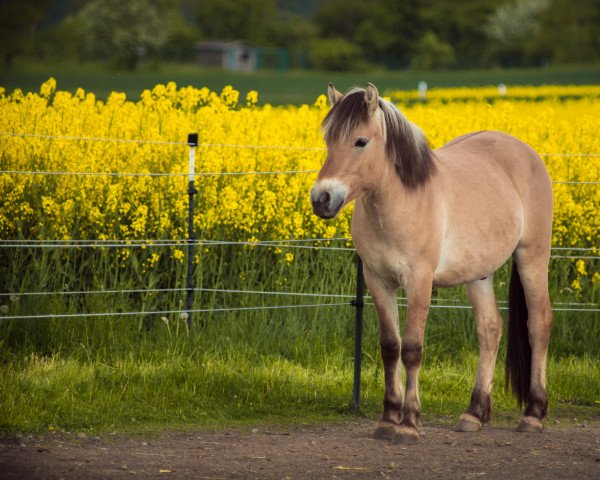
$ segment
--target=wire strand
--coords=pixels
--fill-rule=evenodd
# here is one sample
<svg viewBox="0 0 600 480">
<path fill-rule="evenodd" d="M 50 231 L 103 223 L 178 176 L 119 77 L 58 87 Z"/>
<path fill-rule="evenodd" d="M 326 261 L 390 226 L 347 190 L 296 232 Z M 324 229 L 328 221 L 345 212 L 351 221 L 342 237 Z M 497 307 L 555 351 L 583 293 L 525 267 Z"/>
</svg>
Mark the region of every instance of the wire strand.
<svg viewBox="0 0 600 480">
<path fill-rule="evenodd" d="M 143 144 L 162 145 L 189 146 L 187 142 L 173 141 L 164 141 L 136 139 L 124 139 L 93 137 L 83 137 L 60 135 L 49 135 L 28 133 L 0 132 L 0 136 L 64 140 L 73 141 L 89 141 L 104 142 L 127 143 Z M 208 143 L 200 143 L 196 146 L 206 148 L 230 148 L 265 149 L 312 151 L 325 151 L 326 147 L 310 147 L 279 145 L 257 145 L 235 144 L 228 144 L 222 143 L 218 144 Z M 600 157 L 600 153 L 540 153 L 539 156 L 552 157 Z"/>
<path fill-rule="evenodd" d="M 33 243 L 71 243 L 75 244 L 98 243 L 146 243 L 151 244 L 155 242 L 171 241 L 186 244 L 190 241 L 186 238 L 180 239 L 43 239 L 39 240 L 27 239 L 12 239 L 0 240 L 0 242 Z M 352 241 L 351 237 L 334 237 L 330 238 L 324 237 L 318 238 L 268 240 L 264 241 L 259 240 L 253 241 L 247 241 L 253 243 L 302 243 L 317 242 L 340 241 Z M 206 243 L 217 242 L 222 242 L 221 240 L 203 239 L 195 239 L 194 242 Z"/>
<path fill-rule="evenodd" d="M 208 148 L 228 148 L 251 149 L 261 149 L 284 150 L 313 151 L 324 151 L 327 149 L 324 147 L 303 147 L 295 146 L 261 145 L 255 145 L 233 144 L 219 144 L 203 143 L 199 143 L 198 146 Z"/>
<path fill-rule="evenodd" d="M 274 242 L 230 241 L 209 241 L 195 240 L 189 241 L 183 240 L 181 241 L 170 241 L 151 243 L 134 242 L 128 243 L 78 243 L 74 244 L 66 243 L 18 243 L 10 241 L 0 241 L 0 248 L 27 248 L 31 249 L 62 248 L 143 248 L 166 247 L 184 247 L 190 244 L 200 246 L 237 246 L 262 247 L 286 249 L 309 250 L 332 251 L 355 252 L 355 248 L 351 247 L 343 247 L 290 244 Z M 599 260 L 600 256 L 580 255 L 551 255 L 549 259 L 570 259 Z"/>
<path fill-rule="evenodd" d="M 54 140 L 76 141 L 109 142 L 131 144 L 169 145 L 178 146 L 192 146 L 186 142 L 172 141 L 142 140 L 144 139 L 119 139 L 113 138 L 91 137 L 64 136 L 60 135 L 49 135 L 25 133 L 0 132 L 0 136 L 30 138 L 36 138 Z M 255 149 L 287 150 L 310 151 L 324 151 L 326 147 L 310 147 L 279 145 L 255 145 L 233 144 L 227 144 L 199 143 L 193 146 L 207 148 L 222 148 Z"/>
<path fill-rule="evenodd" d="M 540 153 L 539 156 L 552 157 L 600 157 L 600 153 Z"/>
<path fill-rule="evenodd" d="M 192 241 L 184 238 L 178 239 L 98 239 L 94 240 L 70 239 L 43 239 L 39 240 L 25 239 L 12 239 L 0 240 L 0 247 L 4 246 L 27 247 L 33 244 L 34 246 L 47 244 L 51 246 L 66 244 L 73 247 L 87 246 L 98 247 L 114 246 L 108 244 L 113 244 L 119 247 L 130 245 L 135 246 L 139 245 L 144 246 L 150 246 L 154 245 L 165 246 L 187 246 L 189 243 L 210 245 L 256 245 L 279 246 L 289 244 L 320 242 L 352 242 L 352 237 L 334 237 L 330 238 L 320 237 L 322 238 L 289 239 L 246 241 L 229 241 L 206 239 L 196 239 Z M 600 253 L 600 246 L 596 247 L 550 247 L 554 251 L 575 251 Z"/>
<path fill-rule="evenodd" d="M 32 171 L 10 170 L 0 170 L 0 174 L 13 175 L 45 175 L 68 176 L 96 176 L 119 177 L 187 177 L 190 173 L 181 173 L 129 172 L 92 172 L 70 171 Z M 293 170 L 271 171 L 251 171 L 229 172 L 195 172 L 194 175 L 201 177 L 226 176 L 266 175 L 284 175 L 307 174 L 319 173 L 319 170 L 313 169 L 307 170 Z M 600 185 L 600 181 L 552 181 L 552 184 L 559 185 Z"/>
<path fill-rule="evenodd" d="M 154 173 L 150 172 L 146 173 L 132 172 L 83 172 L 79 171 L 75 172 L 65 171 L 30 171 L 8 170 L 1 170 L 0 174 L 15 175 L 38 175 L 71 176 L 97 176 L 120 177 L 185 177 L 189 176 L 189 173 Z"/>
<path fill-rule="evenodd" d="M 0 174 L 13 175 L 43 175 L 66 176 L 95 176 L 99 177 L 103 176 L 108 177 L 187 177 L 190 173 L 154 173 L 150 172 L 146 173 L 134 172 L 83 172 L 79 171 L 75 172 L 65 171 L 30 171 L 8 170 L 0 170 Z M 317 173 L 320 171 L 312 169 L 310 170 L 296 170 L 274 171 L 252 171 L 230 172 L 197 172 L 193 174 L 196 176 L 202 177 L 225 176 L 267 175 L 287 175 L 300 174 Z"/>
<path fill-rule="evenodd" d="M 187 292 L 188 288 L 180 287 L 182 288 L 148 289 L 99 290 L 59 291 L 55 292 L 49 291 L 9 293 L 0 293 L 0 297 L 25 296 L 69 295 L 116 294 L 149 293 L 164 293 Z M 309 297 L 334 298 L 354 298 L 356 295 L 348 294 L 307 293 L 305 292 L 293 292 L 245 290 L 210 288 L 193 288 L 193 292 L 220 293 L 245 294 L 258 294 L 263 295 L 286 296 Z"/>
<path fill-rule="evenodd" d="M 24 315 L 6 316 L 0 317 L 0 320 L 15 320 L 38 319 L 65 318 L 111 317 L 143 315 L 162 315 L 192 313 L 218 313 L 242 311 L 272 310 L 279 309 L 310 308 L 345 306 L 352 306 L 350 302 L 338 303 L 303 304 L 289 305 L 242 307 L 216 308 L 206 309 L 176 310 L 146 311 L 124 312 L 108 312 L 61 314 Z M 553 311 L 597 313 L 600 312 L 600 308 L 560 308 L 553 308 Z M 471 305 L 447 305 L 431 304 L 429 308 L 440 309 L 471 309 Z M 404 308 L 408 305 L 404 303 L 397 303 L 398 308 Z M 498 306 L 499 310 L 508 310 L 508 307 Z M 369 302 L 365 302 L 365 305 L 374 306 L 374 303 Z"/>
<path fill-rule="evenodd" d="M 84 137 L 60 135 L 50 135 L 26 133 L 0 132 L 0 136 L 48 139 L 55 140 L 78 141 L 106 142 L 121 143 L 145 144 L 160 145 L 165 145 L 188 146 L 187 142 L 169 141 L 146 140 L 138 139 L 124 139 L 95 137 Z"/>
<path fill-rule="evenodd" d="M 59 248 L 140 248 L 167 247 L 184 247 L 188 245 L 207 246 L 238 246 L 261 247 L 288 249 L 341 251 L 354 252 L 355 248 L 349 247 L 319 246 L 311 245 L 288 244 L 273 242 L 253 242 L 249 241 L 245 242 L 227 241 L 202 241 L 194 240 L 193 241 L 146 243 L 95 243 L 74 244 L 62 243 L 57 244 L 31 243 L 5 243 L 5 241 L 0 241 L 0 248 L 28 248 L 32 249 Z"/>
<path fill-rule="evenodd" d="M 552 308 L 552 311 L 571 312 L 600 313 L 600 308 L 569 308 L 559 307 L 557 308 Z M 472 306 L 468 305 L 448 305 L 432 304 L 428 307 L 436 309 L 438 308 L 445 309 L 443 308 L 454 309 L 472 309 Z M 508 306 L 498 306 L 498 309 L 504 311 L 508 311 Z M 399 308 L 403 308 L 407 307 L 407 304 L 403 303 L 399 303 L 398 306 Z M 368 302 L 367 305 L 374 306 L 374 303 Z"/>
<path fill-rule="evenodd" d="M 350 303 L 344 303 L 301 304 L 293 305 L 262 306 L 252 307 L 240 307 L 220 308 L 202 309 L 180 310 L 145 311 L 125 312 L 103 312 L 89 313 L 57 314 L 28 315 L 20 316 L 1 316 L 0 320 L 46 319 L 55 318 L 79 318 L 121 316 L 150 315 L 162 315 L 192 313 L 217 313 L 241 311 L 271 310 L 278 309 L 311 308 L 341 306 L 345 305 L 349 307 Z"/>
<path fill-rule="evenodd" d="M 178 288 L 149 289 L 91 290 L 69 291 L 49 291 L 6 293 L 0 293 L 0 297 L 42 296 L 55 295 L 88 295 L 111 294 L 152 293 L 175 293 L 188 292 L 188 288 L 182 287 Z M 269 291 L 236 289 L 204 288 L 192 288 L 194 292 L 216 293 L 252 295 L 288 296 L 307 297 L 334 298 L 355 299 L 355 294 L 342 294 L 295 292 Z M 553 305 L 557 305 L 580 307 L 597 306 L 597 303 L 562 302 L 553 302 Z M 431 298 L 432 305 L 438 305 L 438 301 L 451 302 L 463 302 L 465 299 L 443 299 Z M 507 304 L 508 300 L 497 300 L 497 304 Z M 363 297 L 368 300 L 373 298 L 368 294 Z M 399 297 L 399 300 L 406 301 L 407 297 Z"/>
</svg>

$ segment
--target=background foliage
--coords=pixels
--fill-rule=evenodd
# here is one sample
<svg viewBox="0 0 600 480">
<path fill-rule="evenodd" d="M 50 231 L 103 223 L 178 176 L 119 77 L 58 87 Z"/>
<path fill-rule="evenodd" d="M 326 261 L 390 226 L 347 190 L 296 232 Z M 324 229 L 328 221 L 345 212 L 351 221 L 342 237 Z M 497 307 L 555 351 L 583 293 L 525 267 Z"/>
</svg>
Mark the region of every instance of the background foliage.
<svg viewBox="0 0 600 480">
<path fill-rule="evenodd" d="M 0 15 L 0 48 L 5 68 L 9 68 L 17 56 L 51 60 L 107 60 L 120 68 L 135 68 L 139 60 L 155 62 L 169 60 L 194 62 L 194 43 L 199 40 L 245 40 L 258 46 L 283 48 L 309 60 L 301 65 L 319 69 L 354 70 L 368 64 L 400 69 L 412 65 L 425 68 L 512 66 L 542 66 L 553 64 L 597 62 L 600 57 L 600 0 L 477 0 L 466 2 L 447 0 L 375 0 L 368 2 L 356 0 L 336 0 L 299 2 L 295 0 L 132 0 L 124 3 L 111 0 L 4 0 Z M 334 56 L 340 46 L 352 55 Z M 329 65 L 323 59 L 336 59 Z"/>
</svg>

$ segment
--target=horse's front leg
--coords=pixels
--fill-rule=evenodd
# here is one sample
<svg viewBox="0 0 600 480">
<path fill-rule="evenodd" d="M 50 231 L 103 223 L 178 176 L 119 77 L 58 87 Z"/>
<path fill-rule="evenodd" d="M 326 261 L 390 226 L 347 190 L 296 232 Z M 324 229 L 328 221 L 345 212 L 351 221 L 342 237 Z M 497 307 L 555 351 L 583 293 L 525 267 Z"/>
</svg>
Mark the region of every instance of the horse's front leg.
<svg viewBox="0 0 600 480">
<path fill-rule="evenodd" d="M 378 316 L 381 353 L 384 367 L 385 390 L 383 403 L 384 411 L 379 420 L 374 434 L 376 438 L 392 439 L 395 433 L 395 428 L 400 423 L 403 395 L 399 373 L 401 339 L 399 334 L 398 313 L 396 290 L 385 285 L 380 278 L 370 272 L 368 268 L 364 268 L 364 276 L 370 293 L 374 300 Z"/>
<path fill-rule="evenodd" d="M 406 286 L 407 300 L 407 309 L 406 326 L 401 346 L 401 358 L 406 371 L 406 392 L 402 412 L 402 419 L 396 430 L 394 438 L 394 443 L 417 443 L 420 427 L 420 404 L 418 390 L 418 377 L 422 361 L 425 326 L 431 299 L 432 281 L 432 274 L 414 272 Z"/>
</svg>

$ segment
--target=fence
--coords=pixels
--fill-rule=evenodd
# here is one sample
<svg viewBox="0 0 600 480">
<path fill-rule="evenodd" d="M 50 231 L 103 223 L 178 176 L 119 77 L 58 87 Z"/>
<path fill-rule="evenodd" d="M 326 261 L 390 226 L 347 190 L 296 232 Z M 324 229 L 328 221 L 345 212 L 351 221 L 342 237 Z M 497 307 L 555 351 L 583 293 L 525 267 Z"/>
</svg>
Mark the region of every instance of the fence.
<svg viewBox="0 0 600 480">
<path fill-rule="evenodd" d="M 268 309 L 316 308 L 326 306 L 337 306 L 350 305 L 355 308 L 354 381 L 353 397 L 354 407 L 358 409 L 360 398 L 360 378 L 363 307 L 372 304 L 370 297 L 366 295 L 361 260 L 357 256 L 356 289 L 355 294 L 328 294 L 304 292 L 288 292 L 207 288 L 196 288 L 194 281 L 194 250 L 197 246 L 224 245 L 295 249 L 315 249 L 350 252 L 355 251 L 349 247 L 314 245 L 324 242 L 350 242 L 350 238 L 330 238 L 288 239 L 257 241 L 205 240 L 195 238 L 194 219 L 195 197 L 198 193 L 195 183 L 195 177 L 239 175 L 291 175 L 316 173 L 316 170 L 249 171 L 237 172 L 196 172 L 195 155 L 197 147 L 215 148 L 325 151 L 323 149 L 286 146 L 222 144 L 198 143 L 198 133 L 189 134 L 187 142 L 172 142 L 26 134 L 0 132 L 0 136 L 69 141 L 130 143 L 158 145 L 188 146 L 189 150 L 188 163 L 188 173 L 129 173 L 109 172 L 0 170 L 0 174 L 11 175 L 140 177 L 187 177 L 188 183 L 187 193 L 188 197 L 187 237 L 167 240 L 161 239 L 125 240 L 116 239 L 98 240 L 0 240 L 0 249 L 130 248 L 185 247 L 187 260 L 185 288 L 98 290 L 64 291 L 60 292 L 42 291 L 13 293 L 0 291 L 0 298 L 17 296 L 80 295 L 91 294 L 164 292 L 185 293 L 185 308 L 183 312 L 187 317 L 188 328 L 192 328 L 192 315 L 199 313 L 225 311 L 242 311 Z M 295 297 L 315 297 L 332 299 L 332 303 L 299 304 L 268 306 L 219 308 L 193 308 L 194 292 L 231 293 Z M 85 312 L 70 314 L 2 315 L 0 319 L 10 320 L 97 317 L 177 314 L 183 311 L 170 309 L 153 311 L 99 312 Z M 565 247 L 552 247 L 551 260 L 575 259 L 600 260 L 599 256 L 589 254 L 598 252 L 596 248 Z M 600 312 L 597 304 L 566 302 L 554 304 L 554 311 L 583 312 Z M 545 153 L 541 156 L 556 158 L 568 158 L 574 156 L 597 158 L 600 154 L 567 154 Z M 560 180 L 552 183 L 566 185 L 600 185 L 600 181 L 578 181 Z M 455 304 L 438 304 L 433 302 L 430 308 L 457 309 L 469 309 L 471 305 Z M 406 307 L 406 298 L 400 297 L 399 307 Z M 499 301 L 499 309 L 507 309 L 506 302 Z"/>
</svg>

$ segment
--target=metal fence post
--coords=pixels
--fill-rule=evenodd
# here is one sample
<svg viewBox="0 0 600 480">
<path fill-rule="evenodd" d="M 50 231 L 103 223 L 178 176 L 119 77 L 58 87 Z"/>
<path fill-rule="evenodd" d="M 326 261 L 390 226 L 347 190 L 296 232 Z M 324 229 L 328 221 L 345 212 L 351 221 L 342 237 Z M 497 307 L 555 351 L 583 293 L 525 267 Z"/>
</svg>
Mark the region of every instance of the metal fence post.
<svg viewBox="0 0 600 480">
<path fill-rule="evenodd" d="M 364 295 L 365 285 L 363 273 L 363 267 L 361 258 L 357 255 L 357 277 L 356 294 L 355 299 L 351 302 L 355 309 L 355 337 L 354 360 L 354 374 L 353 397 L 353 406 L 355 411 L 358 411 L 360 407 L 360 393 L 361 371 L 362 347 L 363 319 Z"/>
<path fill-rule="evenodd" d="M 198 133 L 189 133 L 187 142 L 189 147 L 189 172 L 188 195 L 189 200 L 188 207 L 188 228 L 187 251 L 187 271 L 186 294 L 186 306 L 188 330 L 191 330 L 192 322 L 193 292 L 194 294 L 194 270 L 193 266 L 195 239 L 194 234 L 194 225 L 193 221 L 194 213 L 194 195 L 198 192 L 195 188 L 195 149 L 198 145 Z"/>
</svg>

